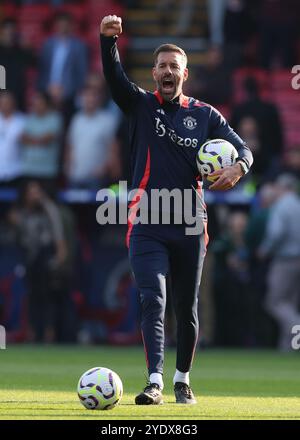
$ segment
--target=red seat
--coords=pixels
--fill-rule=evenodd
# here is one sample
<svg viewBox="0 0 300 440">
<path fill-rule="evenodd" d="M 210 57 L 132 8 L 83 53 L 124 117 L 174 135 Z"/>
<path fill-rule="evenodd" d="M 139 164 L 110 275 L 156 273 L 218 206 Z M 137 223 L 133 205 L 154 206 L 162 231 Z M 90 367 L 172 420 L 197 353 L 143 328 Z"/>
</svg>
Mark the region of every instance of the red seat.
<svg viewBox="0 0 300 440">
<path fill-rule="evenodd" d="M 272 99 L 277 105 L 282 106 L 294 107 L 300 109 L 300 99 L 298 91 L 295 91 L 291 89 L 287 91 L 280 91 L 282 92 L 277 91 L 272 93 Z"/>
<path fill-rule="evenodd" d="M 286 141 L 286 144 L 287 148 L 297 144 L 298 145 L 300 145 L 300 130 L 290 130 L 286 132 L 286 138 L 285 136 Z"/>
<path fill-rule="evenodd" d="M 67 4 L 62 6 L 55 9 L 55 14 L 59 12 L 66 12 L 70 14 L 74 19 L 76 21 L 82 22 L 86 17 L 87 15 L 87 7 L 86 3 L 83 4 Z"/>
<path fill-rule="evenodd" d="M 97 21 L 99 24 L 100 18 L 104 16 L 108 14 L 114 15 L 113 14 L 121 16 L 124 10 L 124 7 L 118 2 L 110 0 L 88 0 L 87 5 L 87 9 L 89 10 L 90 14 L 90 21 L 93 22 Z"/>
<path fill-rule="evenodd" d="M 278 70 L 271 73 L 271 81 L 272 89 L 275 90 L 283 90 L 290 91 L 291 89 L 291 83 L 293 76 L 293 75 L 290 70 L 286 69 L 282 69 L 284 70 Z"/>
<path fill-rule="evenodd" d="M 51 9 L 49 5 L 25 5 L 21 6 L 18 12 L 17 17 L 19 22 L 33 22 L 38 23 L 47 19 L 53 14 L 53 9 L 52 7 Z"/>
<path fill-rule="evenodd" d="M 15 5 L 10 3 L 11 2 L 5 2 L 4 4 L 0 6 L 0 10 L 1 18 L 4 17 L 15 17 L 17 14 L 17 9 Z"/>
</svg>

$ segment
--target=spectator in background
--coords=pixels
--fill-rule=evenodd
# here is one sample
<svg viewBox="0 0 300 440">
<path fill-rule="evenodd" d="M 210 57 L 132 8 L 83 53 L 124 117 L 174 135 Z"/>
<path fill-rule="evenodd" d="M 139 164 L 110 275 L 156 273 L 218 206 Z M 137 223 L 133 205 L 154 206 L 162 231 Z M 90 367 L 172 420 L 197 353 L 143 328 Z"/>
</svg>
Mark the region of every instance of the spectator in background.
<svg viewBox="0 0 300 440">
<path fill-rule="evenodd" d="M 103 75 L 99 75 L 99 72 L 90 72 L 86 79 L 85 86 L 89 88 L 94 89 L 96 94 L 100 95 L 103 102 L 103 106 L 102 107 L 114 113 L 115 116 L 118 121 L 121 121 L 122 114 L 119 108 L 112 99 L 110 95 L 109 90 L 105 81 Z M 80 100 L 79 101 L 79 108 L 81 107 Z"/>
<path fill-rule="evenodd" d="M 106 102 L 108 99 L 109 92 L 103 75 L 99 75 L 99 72 L 90 72 L 87 77 L 85 83 L 85 87 L 87 87 L 95 90 L 95 93 L 100 95 L 104 97 L 103 101 Z"/>
<path fill-rule="evenodd" d="M 260 65 L 264 68 L 269 69 L 275 64 L 281 67 L 290 68 L 297 63 L 297 38 L 299 26 L 300 7 L 299 0 L 263 0 L 259 2 L 258 16 L 260 39 Z M 274 59 L 277 55 L 277 60 Z"/>
<path fill-rule="evenodd" d="M 18 38 L 16 21 L 12 18 L 6 18 L 0 25 L 0 65 L 4 66 L 6 70 L 6 89 L 10 91 L 14 94 L 18 107 L 23 111 L 25 107 L 26 73 L 28 68 L 36 65 L 36 58 L 32 50 L 26 43 L 26 36 L 22 36 L 22 38 Z"/>
<path fill-rule="evenodd" d="M 256 6 L 254 1 L 240 0 L 207 0 L 208 19 L 210 43 L 214 46 L 222 47 L 226 56 L 226 64 L 232 68 L 238 66 L 247 62 L 247 46 L 251 38 L 256 31 L 256 22 L 255 18 Z"/>
<path fill-rule="evenodd" d="M 158 0 L 157 10 L 164 35 L 167 31 L 168 35 L 186 36 L 192 21 L 195 4 L 195 0 Z M 173 28 L 169 28 L 170 18 L 170 12 L 173 8 L 175 11 L 178 6 L 177 14 L 177 18 Z"/>
<path fill-rule="evenodd" d="M 224 53 L 226 53 L 226 62 L 234 68 L 238 67 L 248 61 L 246 55 L 247 44 L 255 32 L 256 30 L 255 22 L 251 13 L 251 2 L 243 0 L 228 0 L 226 6 L 224 21 Z"/>
<path fill-rule="evenodd" d="M 273 163 L 271 168 L 270 168 L 266 178 L 270 180 L 273 180 L 281 174 L 284 173 L 288 173 L 294 175 L 300 182 L 300 144 L 295 144 L 288 148 L 284 153 L 277 161 Z"/>
<path fill-rule="evenodd" d="M 253 176 L 256 184 L 261 183 L 265 172 L 270 164 L 270 158 L 268 150 L 264 150 L 264 147 L 262 143 L 261 136 L 257 122 L 254 118 L 249 116 L 245 116 L 244 118 L 240 120 L 238 125 L 236 127 L 237 131 L 241 137 L 249 146 L 253 155 L 254 159 L 253 167 L 251 168 L 251 172 L 248 177 Z"/>
<path fill-rule="evenodd" d="M 210 44 L 213 46 L 222 46 L 224 42 L 224 34 L 223 30 L 224 26 L 224 17 L 226 8 L 227 0 L 206 0 L 207 5 L 208 19 L 209 32 Z"/>
<path fill-rule="evenodd" d="M 249 268 L 249 259 L 248 250 L 245 241 L 245 232 L 247 224 L 247 214 L 241 211 L 236 211 L 227 216 L 227 221 L 225 227 L 221 236 L 216 239 L 212 244 L 211 249 L 214 255 L 213 288 L 214 288 L 215 316 L 216 327 L 215 332 L 215 345 L 238 346 L 252 345 L 253 341 L 253 319 L 251 295 L 249 288 L 250 275 Z"/>
<path fill-rule="evenodd" d="M 263 185 L 259 190 L 257 194 L 258 199 L 257 204 L 253 209 L 250 215 L 247 227 L 246 234 L 246 238 L 247 246 L 250 252 L 251 258 L 255 259 L 254 267 L 257 268 L 256 264 L 260 261 L 257 260 L 257 252 L 265 236 L 266 232 L 267 225 L 270 213 L 272 206 L 276 199 L 277 195 L 276 187 L 273 182 L 268 182 Z"/>
<path fill-rule="evenodd" d="M 39 72 L 38 85 L 40 90 L 48 92 L 56 106 L 64 112 L 66 126 L 75 110 L 75 99 L 76 95 L 84 85 L 87 73 L 88 64 L 87 49 L 84 43 L 73 35 L 73 20 L 70 14 L 64 13 L 59 13 L 55 19 L 55 34 L 47 40 L 41 50 Z"/>
<path fill-rule="evenodd" d="M 15 99 L 12 93 L 7 91 L 0 92 L 0 185 L 5 186 L 17 186 L 21 173 L 21 168 L 20 151 L 21 147 L 20 142 L 21 137 L 24 127 L 24 115 L 17 111 Z"/>
<path fill-rule="evenodd" d="M 259 248 L 258 256 L 262 259 L 270 256 L 271 260 L 267 283 L 267 292 L 265 302 L 266 309 L 277 322 L 279 326 L 279 339 L 278 346 L 280 350 L 285 351 L 291 350 L 292 327 L 300 322 L 300 314 L 299 310 L 300 296 L 300 199 L 297 193 L 299 186 L 299 182 L 294 176 L 287 174 L 281 174 L 276 181 L 276 188 L 278 192 L 277 200 L 272 206 L 264 239 Z"/>
<path fill-rule="evenodd" d="M 23 189 L 21 204 L 15 221 L 19 231 L 19 240 L 25 255 L 25 261 L 28 289 L 28 299 L 30 330 L 29 338 L 33 342 L 52 342 L 56 340 L 56 323 L 59 315 L 61 320 L 65 311 L 62 307 L 64 298 L 68 293 L 67 289 L 63 289 L 61 280 L 64 276 L 64 267 L 67 257 L 67 249 L 62 220 L 58 207 L 45 193 L 39 183 L 32 181 L 27 183 Z M 58 290 L 58 279 L 60 284 Z"/>
<path fill-rule="evenodd" d="M 300 144 L 291 146 L 285 153 L 284 160 L 283 158 L 282 171 L 280 172 L 287 172 L 293 175 L 300 181 Z"/>
<path fill-rule="evenodd" d="M 194 94 L 194 96 L 202 101 L 208 102 L 213 105 L 225 105 L 229 103 L 232 94 L 231 71 L 225 66 L 223 53 L 220 47 L 212 46 L 208 50 L 206 56 L 206 64 L 195 70 L 195 74 L 192 79 L 192 83 L 189 87 L 191 88 L 190 92 Z"/>
<path fill-rule="evenodd" d="M 245 78 L 245 80 L 243 85 L 246 97 L 244 102 L 235 106 L 232 111 L 231 124 L 234 129 L 237 129 L 241 121 L 246 117 L 252 117 L 257 123 L 257 127 L 262 148 L 261 149 L 261 153 L 263 157 L 268 157 L 268 163 L 270 167 L 272 161 L 277 161 L 283 150 L 283 144 L 282 127 L 278 111 L 275 105 L 260 98 L 258 84 L 255 78 L 251 77 Z"/>
<path fill-rule="evenodd" d="M 67 138 L 66 159 L 65 168 L 68 182 L 71 186 L 84 188 L 99 189 L 99 187 L 107 185 L 116 179 L 119 174 L 118 154 L 115 150 L 117 145 L 116 138 L 116 133 L 118 126 L 118 121 L 112 112 L 103 108 L 103 97 L 96 93 L 94 88 L 86 87 L 82 93 L 82 110 L 77 113 L 73 118 L 70 125 Z"/>
<path fill-rule="evenodd" d="M 18 232 L 16 227 L 17 211 L 16 207 L 13 205 L 8 207 L 8 209 L 1 212 L 0 227 L 0 256 L 2 252 L 7 254 L 7 248 L 14 248 L 19 250 L 18 241 Z"/>
<path fill-rule="evenodd" d="M 62 131 L 62 120 L 60 114 L 52 110 L 49 96 L 45 93 L 41 92 L 37 92 L 32 98 L 32 107 L 31 112 L 26 120 L 22 137 L 22 175 L 27 178 L 34 178 L 42 181 L 52 187 L 54 187 L 59 171 L 60 146 Z"/>
<path fill-rule="evenodd" d="M 261 187 L 257 195 L 257 204 L 253 206 L 249 218 L 245 234 L 246 245 L 249 251 L 249 258 L 251 278 L 250 285 L 250 289 L 252 293 L 254 305 L 255 325 L 255 338 L 256 344 L 269 346 L 274 344 L 276 330 L 273 326 L 269 316 L 267 315 L 263 305 L 266 289 L 266 276 L 269 266 L 269 260 L 262 261 L 257 257 L 258 250 L 265 236 L 267 225 L 272 207 L 277 195 L 276 187 L 272 182 L 268 182 Z"/>
</svg>

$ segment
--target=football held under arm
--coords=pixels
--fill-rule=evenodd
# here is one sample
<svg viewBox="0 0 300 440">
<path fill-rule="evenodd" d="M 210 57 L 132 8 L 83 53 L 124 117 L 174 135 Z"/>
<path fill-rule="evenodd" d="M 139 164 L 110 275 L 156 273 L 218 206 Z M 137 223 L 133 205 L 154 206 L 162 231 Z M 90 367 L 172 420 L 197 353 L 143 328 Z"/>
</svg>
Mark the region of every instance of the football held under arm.
<svg viewBox="0 0 300 440">
<path fill-rule="evenodd" d="M 248 172 L 253 163 L 253 157 L 252 153 L 250 149 L 247 145 L 230 126 L 220 112 L 213 107 L 211 107 L 209 122 L 210 126 L 210 139 L 219 138 L 224 139 L 231 143 L 236 149 L 238 153 L 237 161 L 242 161 L 246 166 Z"/>
</svg>

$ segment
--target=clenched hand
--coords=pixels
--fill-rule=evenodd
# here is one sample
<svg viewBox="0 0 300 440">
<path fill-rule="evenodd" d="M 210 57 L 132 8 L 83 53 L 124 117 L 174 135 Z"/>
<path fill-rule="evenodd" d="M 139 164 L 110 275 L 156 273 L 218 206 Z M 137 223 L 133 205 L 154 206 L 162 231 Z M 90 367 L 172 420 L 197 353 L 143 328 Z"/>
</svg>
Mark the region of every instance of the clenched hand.
<svg viewBox="0 0 300 440">
<path fill-rule="evenodd" d="M 118 36 L 122 33 L 122 19 L 119 17 L 115 15 L 108 15 L 103 18 L 101 23 L 100 26 L 100 33 L 107 37 Z"/>
</svg>

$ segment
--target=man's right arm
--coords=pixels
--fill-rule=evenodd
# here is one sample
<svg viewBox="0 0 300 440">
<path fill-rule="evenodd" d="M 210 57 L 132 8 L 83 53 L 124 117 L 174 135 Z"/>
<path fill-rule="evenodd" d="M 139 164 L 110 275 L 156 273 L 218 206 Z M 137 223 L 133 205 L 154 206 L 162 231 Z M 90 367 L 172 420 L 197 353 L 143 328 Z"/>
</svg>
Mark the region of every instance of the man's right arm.
<svg viewBox="0 0 300 440">
<path fill-rule="evenodd" d="M 129 113 L 136 103 L 137 100 L 140 95 L 141 91 L 135 84 L 129 81 L 122 67 L 117 46 L 117 38 L 122 32 L 122 22 L 120 17 L 114 15 L 112 16 L 103 17 L 100 27 L 100 35 L 102 56 L 103 70 L 105 78 L 108 83 L 113 99 L 117 104 L 125 113 Z"/>
</svg>

